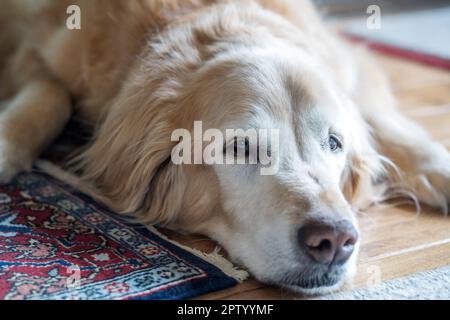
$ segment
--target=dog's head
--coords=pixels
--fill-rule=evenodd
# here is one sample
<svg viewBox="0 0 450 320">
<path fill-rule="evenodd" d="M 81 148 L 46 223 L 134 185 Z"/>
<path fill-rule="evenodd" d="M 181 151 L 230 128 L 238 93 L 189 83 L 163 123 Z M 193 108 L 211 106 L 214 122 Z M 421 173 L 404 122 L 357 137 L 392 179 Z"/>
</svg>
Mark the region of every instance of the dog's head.
<svg viewBox="0 0 450 320">
<path fill-rule="evenodd" d="M 381 167 L 373 149 L 366 124 L 353 104 L 323 65 L 302 50 L 275 39 L 262 41 L 260 46 L 237 46 L 205 57 L 196 52 L 192 60 L 179 62 L 180 52 L 168 47 L 164 53 L 154 53 L 159 49 L 155 47 L 136 68 L 108 114 L 92 145 L 82 156 L 84 174 L 100 189 L 102 199 L 116 210 L 129 213 L 138 212 L 141 219 L 148 223 L 164 225 L 177 230 L 207 234 L 224 246 L 233 260 L 245 266 L 260 280 L 305 292 L 320 292 L 338 286 L 354 267 L 359 235 L 351 200 Z M 184 129 L 192 135 L 192 146 L 183 150 L 183 155 L 190 154 L 191 164 L 180 164 L 173 160 L 174 154 L 180 155 L 180 145 L 187 146 L 186 136 L 182 141 L 173 140 L 173 133 L 178 129 Z M 203 158 L 194 158 L 205 154 L 207 147 L 216 156 L 229 155 L 245 163 L 206 163 Z M 253 140 L 244 133 L 249 129 L 277 130 L 262 149 L 260 139 Z M 200 150 L 195 150 L 195 121 L 201 121 L 203 143 Z M 227 135 L 227 129 L 243 129 L 232 135 Z M 266 156 L 270 162 L 260 163 L 261 156 Z M 261 174 L 263 168 L 274 169 Z"/>
</svg>

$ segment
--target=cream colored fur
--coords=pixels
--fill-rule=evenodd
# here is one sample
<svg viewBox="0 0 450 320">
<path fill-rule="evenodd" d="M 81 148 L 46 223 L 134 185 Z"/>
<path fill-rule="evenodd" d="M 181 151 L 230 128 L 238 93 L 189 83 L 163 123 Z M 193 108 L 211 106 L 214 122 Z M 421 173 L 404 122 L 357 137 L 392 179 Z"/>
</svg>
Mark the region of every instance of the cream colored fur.
<svg viewBox="0 0 450 320">
<path fill-rule="evenodd" d="M 5 0 L 0 3 L 0 82 L 0 97 L 3 110 L 0 114 L 0 179 L 8 182 L 19 170 L 28 170 L 40 153 L 62 130 L 75 109 L 93 133 L 92 141 L 72 161 L 88 189 L 99 199 L 116 211 L 133 214 L 148 225 L 160 224 L 179 231 L 209 235 L 223 245 L 234 260 L 244 265 L 260 280 L 302 291 L 323 292 L 331 288 L 304 289 L 295 284 L 303 276 L 304 261 L 296 259 L 295 231 L 306 218 L 328 211 L 356 223 L 355 212 L 391 195 L 409 192 L 420 201 L 447 212 L 450 195 L 450 157 L 448 151 L 397 111 L 386 80 L 365 51 L 352 49 L 326 28 L 309 2 L 284 0 L 250 1 L 154 0 L 26 1 Z M 171 132 L 177 128 L 192 128 L 194 120 L 202 120 L 205 128 L 280 128 L 283 143 L 279 153 L 280 171 L 274 176 L 258 176 L 252 169 L 235 166 L 175 165 L 169 159 L 175 143 L 170 141 Z M 320 138 L 330 130 L 342 136 L 344 144 L 343 152 L 335 154 L 322 150 Z M 82 8 L 82 30 L 66 30 L 65 23 L 67 5 L 75 3 Z M 355 254 L 345 268 L 354 269 L 356 258 Z"/>
</svg>

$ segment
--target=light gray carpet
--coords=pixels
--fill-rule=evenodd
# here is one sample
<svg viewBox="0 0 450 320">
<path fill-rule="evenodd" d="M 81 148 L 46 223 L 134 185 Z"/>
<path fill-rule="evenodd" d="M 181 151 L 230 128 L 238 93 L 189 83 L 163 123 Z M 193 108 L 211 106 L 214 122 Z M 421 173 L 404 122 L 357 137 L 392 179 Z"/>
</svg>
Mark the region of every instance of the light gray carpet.
<svg viewBox="0 0 450 320">
<path fill-rule="evenodd" d="M 432 300 L 450 300 L 450 266 L 440 268 L 430 271 L 417 273 L 409 276 L 384 282 L 377 286 L 370 288 L 357 289 L 351 291 L 332 294 L 321 297 L 321 299 L 328 300 Z"/>
</svg>

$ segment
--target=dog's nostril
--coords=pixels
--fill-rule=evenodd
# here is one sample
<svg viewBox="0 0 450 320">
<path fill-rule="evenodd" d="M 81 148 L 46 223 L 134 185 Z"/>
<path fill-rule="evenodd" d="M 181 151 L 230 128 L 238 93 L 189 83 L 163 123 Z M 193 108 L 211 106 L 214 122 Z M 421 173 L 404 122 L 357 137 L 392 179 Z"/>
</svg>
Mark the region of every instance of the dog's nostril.
<svg viewBox="0 0 450 320">
<path fill-rule="evenodd" d="M 356 230 L 353 228 L 349 229 L 347 229 L 341 234 L 340 239 L 338 239 L 342 245 L 338 244 L 334 260 L 336 264 L 342 264 L 346 262 L 354 251 L 354 247 L 357 241 L 358 236 L 357 235 Z"/>
<path fill-rule="evenodd" d="M 351 223 L 347 221 L 338 221 L 338 222 L 318 220 L 319 221 L 310 221 L 299 229 L 298 237 L 300 246 L 307 255 L 317 262 L 324 264 L 329 264 L 333 262 L 337 264 L 342 264 L 346 262 L 353 252 L 358 236 L 356 231 Z"/>
<path fill-rule="evenodd" d="M 332 248 L 332 244 L 330 240 L 326 239 L 320 241 L 319 245 L 315 246 L 311 245 L 309 245 L 309 248 L 313 250 L 325 251 L 333 249 Z"/>
<path fill-rule="evenodd" d="M 345 241 L 344 246 L 354 246 L 356 243 L 356 239 L 355 237 L 351 237 Z"/>
</svg>

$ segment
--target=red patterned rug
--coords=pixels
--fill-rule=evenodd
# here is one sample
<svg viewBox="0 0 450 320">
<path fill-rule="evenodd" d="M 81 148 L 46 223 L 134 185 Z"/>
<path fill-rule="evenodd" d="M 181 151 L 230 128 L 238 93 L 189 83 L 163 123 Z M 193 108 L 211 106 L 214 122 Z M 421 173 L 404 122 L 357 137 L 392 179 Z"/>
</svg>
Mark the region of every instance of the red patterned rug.
<svg viewBox="0 0 450 320">
<path fill-rule="evenodd" d="M 0 186 L 0 299 L 184 299 L 233 286 L 237 283 L 236 279 L 226 274 L 222 270 L 194 254 L 183 249 L 141 226 L 126 224 L 122 219 L 76 191 L 44 174 L 35 172 L 19 174 L 11 184 Z"/>
</svg>

